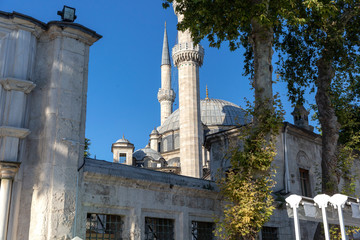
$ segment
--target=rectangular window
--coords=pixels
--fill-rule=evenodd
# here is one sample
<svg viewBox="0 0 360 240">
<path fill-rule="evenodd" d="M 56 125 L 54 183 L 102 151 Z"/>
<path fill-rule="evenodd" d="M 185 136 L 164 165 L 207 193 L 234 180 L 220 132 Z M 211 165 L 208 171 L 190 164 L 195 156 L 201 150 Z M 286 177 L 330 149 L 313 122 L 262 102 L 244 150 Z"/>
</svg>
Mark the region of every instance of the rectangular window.
<svg viewBox="0 0 360 240">
<path fill-rule="evenodd" d="M 278 240 L 278 228 L 274 227 L 263 227 L 261 232 L 262 234 L 262 240 Z"/>
<path fill-rule="evenodd" d="M 309 175 L 309 171 L 305 169 L 299 168 L 300 176 L 300 180 L 302 195 L 307 197 L 311 197 L 310 182 Z"/>
<path fill-rule="evenodd" d="M 122 228 L 123 222 L 121 216 L 115 215 L 89 213 L 87 214 L 86 233 L 86 240 L 122 240 Z"/>
<path fill-rule="evenodd" d="M 210 222 L 204 222 L 192 221 L 191 227 L 192 225 L 192 232 L 191 230 L 192 236 L 192 240 L 213 240 L 214 238 L 214 233 L 213 235 L 214 227 L 214 223 Z"/>
<path fill-rule="evenodd" d="M 120 153 L 119 156 L 119 163 L 124 163 L 122 164 L 126 163 L 126 153 Z"/>
<path fill-rule="evenodd" d="M 145 220 L 145 240 L 173 240 L 174 238 L 174 220 L 170 219 L 154 218 L 146 217 Z"/>
</svg>

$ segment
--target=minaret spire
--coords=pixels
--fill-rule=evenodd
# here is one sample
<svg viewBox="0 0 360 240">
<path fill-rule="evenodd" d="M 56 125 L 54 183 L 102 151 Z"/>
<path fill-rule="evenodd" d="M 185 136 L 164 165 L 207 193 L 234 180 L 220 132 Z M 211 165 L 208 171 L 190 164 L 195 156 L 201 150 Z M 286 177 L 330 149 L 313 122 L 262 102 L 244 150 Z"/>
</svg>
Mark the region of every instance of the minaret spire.
<svg viewBox="0 0 360 240">
<path fill-rule="evenodd" d="M 165 24 L 164 35 L 162 52 L 161 67 L 161 87 L 158 92 L 158 101 L 160 102 L 161 110 L 161 124 L 170 116 L 172 112 L 172 108 L 175 97 L 175 93 L 174 92 L 171 88 L 171 64 L 169 50 L 167 33 L 166 28 L 166 21 Z"/>
<path fill-rule="evenodd" d="M 163 43 L 162 56 L 161 65 L 171 65 L 170 58 L 168 42 L 167 32 L 166 27 L 166 20 L 165 23 L 164 36 Z"/>
</svg>

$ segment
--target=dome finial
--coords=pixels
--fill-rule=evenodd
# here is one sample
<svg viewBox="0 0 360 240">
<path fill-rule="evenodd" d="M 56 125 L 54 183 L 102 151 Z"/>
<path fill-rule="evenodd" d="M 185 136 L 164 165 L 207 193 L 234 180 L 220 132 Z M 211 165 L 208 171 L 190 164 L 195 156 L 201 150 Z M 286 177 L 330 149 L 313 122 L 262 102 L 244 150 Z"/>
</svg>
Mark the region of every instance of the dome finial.
<svg viewBox="0 0 360 240">
<path fill-rule="evenodd" d="M 209 100 L 208 92 L 208 88 L 206 84 L 206 96 L 205 100 Z"/>
<path fill-rule="evenodd" d="M 123 133 L 122 139 L 126 139 L 125 138 Z"/>
</svg>

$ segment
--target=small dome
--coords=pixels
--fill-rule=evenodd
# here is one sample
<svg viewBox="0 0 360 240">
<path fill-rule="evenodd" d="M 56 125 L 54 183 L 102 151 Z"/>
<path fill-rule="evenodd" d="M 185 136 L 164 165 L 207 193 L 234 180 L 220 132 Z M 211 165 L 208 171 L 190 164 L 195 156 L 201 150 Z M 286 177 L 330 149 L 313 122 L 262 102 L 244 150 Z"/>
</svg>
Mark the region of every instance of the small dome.
<svg viewBox="0 0 360 240">
<path fill-rule="evenodd" d="M 163 159 L 162 155 L 158 152 L 148 147 L 144 147 L 146 148 L 140 149 L 138 150 L 133 153 L 133 158 L 134 158 L 138 161 L 142 161 L 145 157 L 149 157 L 150 159 L 158 161 L 158 160 Z"/>
<path fill-rule="evenodd" d="M 211 99 L 207 98 L 200 101 L 201 120 L 204 125 L 209 126 L 232 126 L 243 125 L 251 122 L 251 118 L 246 116 L 246 111 L 237 105 L 227 101 L 218 99 Z M 179 129 L 179 111 L 177 108 L 158 129 L 159 133 L 164 133 L 171 130 L 175 130 Z"/>
<path fill-rule="evenodd" d="M 123 137 L 115 142 L 118 143 L 130 143 L 129 140 L 125 139 L 123 134 Z"/>
<path fill-rule="evenodd" d="M 156 128 L 154 128 L 151 133 L 150 135 L 158 135 L 158 130 L 157 132 Z"/>
</svg>

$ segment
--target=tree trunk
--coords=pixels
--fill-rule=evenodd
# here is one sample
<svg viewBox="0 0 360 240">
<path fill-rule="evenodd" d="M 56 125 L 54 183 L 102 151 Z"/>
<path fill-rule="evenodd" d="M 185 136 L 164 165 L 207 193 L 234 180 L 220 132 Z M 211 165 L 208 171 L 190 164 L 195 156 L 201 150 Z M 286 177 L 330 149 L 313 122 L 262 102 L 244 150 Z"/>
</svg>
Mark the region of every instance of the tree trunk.
<svg viewBox="0 0 360 240">
<path fill-rule="evenodd" d="M 323 193 L 331 195 L 338 192 L 338 180 L 336 172 L 337 170 L 337 158 L 336 154 L 340 125 L 337 120 L 330 96 L 330 85 L 335 73 L 330 60 L 326 60 L 323 58 L 317 62 L 318 72 L 318 77 L 316 81 L 317 91 L 316 96 L 316 100 L 322 132 L 322 159 L 321 163 L 322 173 L 322 187 Z"/>
<path fill-rule="evenodd" d="M 253 19 L 251 22 L 252 30 L 250 38 L 250 43 L 251 43 L 254 55 L 254 73 L 253 86 L 255 90 L 255 114 L 258 114 L 258 116 L 254 116 L 254 122 L 256 127 L 257 123 L 257 117 L 264 113 L 264 111 L 269 110 L 272 114 L 273 106 L 272 77 L 272 70 L 273 72 L 272 62 L 273 48 L 272 50 L 273 40 L 273 29 L 267 26 L 261 25 L 257 20 Z"/>
</svg>

